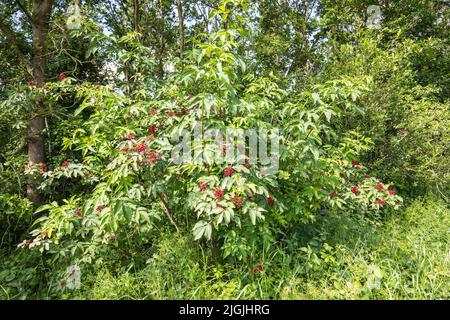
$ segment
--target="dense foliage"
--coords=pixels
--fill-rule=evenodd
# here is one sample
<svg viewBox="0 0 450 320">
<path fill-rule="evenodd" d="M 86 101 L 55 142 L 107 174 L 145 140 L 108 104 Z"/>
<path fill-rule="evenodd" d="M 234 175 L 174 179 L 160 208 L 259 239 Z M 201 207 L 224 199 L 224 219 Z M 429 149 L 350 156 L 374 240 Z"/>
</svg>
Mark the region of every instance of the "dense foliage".
<svg viewBox="0 0 450 320">
<path fill-rule="evenodd" d="M 450 253 L 448 196 L 450 192 L 450 142 L 448 5 L 441 1 L 412 0 L 380 4 L 381 20 L 374 28 L 368 1 L 260 1 L 256 0 L 98 1 L 2 0 L 0 10 L 0 60 L 8 67 L 0 70 L 0 297 L 7 299 L 45 298 L 130 299 L 186 298 L 319 299 L 325 298 L 420 299 L 449 298 Z"/>
</svg>

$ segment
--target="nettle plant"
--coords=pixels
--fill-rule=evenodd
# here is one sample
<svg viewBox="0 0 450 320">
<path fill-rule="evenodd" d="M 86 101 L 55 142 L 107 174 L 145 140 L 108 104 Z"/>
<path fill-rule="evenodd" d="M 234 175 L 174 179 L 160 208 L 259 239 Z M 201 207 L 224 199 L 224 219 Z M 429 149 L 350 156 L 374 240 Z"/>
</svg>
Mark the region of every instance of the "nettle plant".
<svg viewBox="0 0 450 320">
<path fill-rule="evenodd" d="M 80 154 L 77 161 L 68 161 L 54 168 L 39 167 L 43 177 L 42 189 L 50 188 L 56 180 L 64 178 L 85 185 L 84 189 L 61 203 L 55 202 L 42 206 L 38 211 L 46 214 L 37 220 L 32 241 L 23 244 L 53 253 L 55 259 L 71 257 L 88 264 L 99 257 L 98 253 L 105 245 L 124 246 L 146 243 L 156 236 L 164 222 L 178 232 L 193 232 L 193 239 L 220 242 L 223 254 L 241 260 L 252 254 L 261 241 L 273 241 L 287 226 L 312 221 L 318 209 L 360 207 L 368 211 L 398 206 L 401 200 L 388 186 L 371 178 L 361 179 L 366 170 L 355 162 L 360 152 L 369 148 L 371 142 L 352 131 L 340 137 L 333 129 L 343 111 L 356 110 L 359 96 L 369 89 L 369 79 L 345 78 L 316 86 L 298 95 L 289 94 L 275 84 L 274 79 L 250 75 L 245 61 L 237 54 L 237 38 L 242 35 L 242 30 L 230 28 L 216 32 L 206 41 L 196 45 L 164 83 L 157 84 L 150 76 L 154 68 L 149 52 L 130 36 L 119 39 L 88 34 L 84 35 L 117 45 L 113 52 L 119 72 L 133 74 L 131 81 L 117 79 L 109 84 L 73 83 L 69 77 L 47 86 L 55 104 L 61 92 L 75 92 L 81 103 L 74 116 L 81 120 L 78 128 L 64 140 L 64 148 Z M 279 151 L 272 154 L 279 162 L 279 169 L 271 173 L 266 164 L 251 158 L 249 145 L 240 146 L 235 139 L 217 142 L 217 137 L 229 132 L 246 131 L 278 132 L 274 139 L 262 138 L 273 147 L 279 144 Z M 180 162 L 173 156 L 179 153 L 182 140 L 190 147 L 191 160 Z M 237 150 L 231 158 L 231 150 Z"/>
</svg>

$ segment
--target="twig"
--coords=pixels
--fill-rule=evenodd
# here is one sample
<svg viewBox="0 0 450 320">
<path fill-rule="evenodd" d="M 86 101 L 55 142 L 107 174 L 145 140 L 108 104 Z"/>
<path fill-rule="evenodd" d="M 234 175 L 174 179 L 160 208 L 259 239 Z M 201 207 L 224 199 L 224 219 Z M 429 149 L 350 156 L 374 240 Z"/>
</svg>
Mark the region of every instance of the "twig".
<svg viewBox="0 0 450 320">
<path fill-rule="evenodd" d="M 158 195 L 162 202 L 164 206 L 164 211 L 166 215 L 175 228 L 178 233 L 180 232 L 180 229 L 174 218 L 169 206 L 167 196 L 165 193 L 159 192 Z"/>
<path fill-rule="evenodd" d="M 30 23 L 33 23 L 33 19 L 31 15 L 22 4 L 19 0 L 16 0 L 16 2 L 21 11 L 24 13 Z"/>
</svg>

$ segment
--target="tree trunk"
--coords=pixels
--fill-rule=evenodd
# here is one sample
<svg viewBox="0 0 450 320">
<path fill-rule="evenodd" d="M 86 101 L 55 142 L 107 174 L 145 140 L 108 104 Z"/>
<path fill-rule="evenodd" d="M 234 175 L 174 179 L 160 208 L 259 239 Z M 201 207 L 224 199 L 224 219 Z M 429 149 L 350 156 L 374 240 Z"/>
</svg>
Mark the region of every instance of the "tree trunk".
<svg viewBox="0 0 450 320">
<path fill-rule="evenodd" d="M 164 67 L 164 55 L 166 44 L 164 36 L 165 36 L 165 25 L 163 6 L 162 0 L 160 0 L 159 3 L 159 17 L 157 18 L 161 19 L 161 29 L 159 34 L 158 63 L 158 69 L 157 76 L 160 80 L 164 79 L 165 74 Z M 159 26 L 159 20 L 157 23 L 158 23 Z"/>
<path fill-rule="evenodd" d="M 180 58 L 183 63 L 184 47 L 185 43 L 184 30 L 184 21 L 182 4 L 182 0 L 177 0 L 178 17 L 179 21 L 179 26 L 180 46 Z"/>
<path fill-rule="evenodd" d="M 133 3 L 133 8 L 134 12 L 133 17 L 133 28 L 135 32 L 140 33 L 140 5 L 139 0 L 134 0 Z M 140 42 L 141 42 L 141 38 L 139 35 L 138 40 Z"/>
<path fill-rule="evenodd" d="M 31 65 L 34 80 L 39 88 L 46 83 L 47 76 L 46 72 L 47 64 L 46 54 L 47 50 L 47 46 L 46 42 L 49 24 L 50 16 L 53 0 L 33 0 L 32 27 L 33 55 Z M 39 163 L 43 163 L 45 159 L 43 132 L 45 125 L 44 115 L 45 107 L 44 97 L 41 97 L 32 107 L 29 121 L 28 134 L 28 150 L 29 166 L 32 167 Z M 37 177 L 31 173 L 28 178 L 27 195 L 28 199 L 34 203 L 40 203 L 41 197 L 37 189 L 38 184 Z"/>
</svg>

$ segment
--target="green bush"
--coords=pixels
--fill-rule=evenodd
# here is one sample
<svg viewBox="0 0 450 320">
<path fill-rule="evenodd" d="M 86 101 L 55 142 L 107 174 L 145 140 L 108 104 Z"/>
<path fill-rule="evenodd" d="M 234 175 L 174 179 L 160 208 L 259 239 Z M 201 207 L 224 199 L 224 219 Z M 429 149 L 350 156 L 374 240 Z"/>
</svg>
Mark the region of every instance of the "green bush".
<svg viewBox="0 0 450 320">
<path fill-rule="evenodd" d="M 9 269 L 0 273 L 0 281 L 3 291 L 9 293 L 3 298 L 34 297 L 46 297 L 76 299 L 326 299 L 448 299 L 450 290 L 450 240 L 448 236 L 450 225 L 450 208 L 438 198 L 430 196 L 421 200 L 416 200 L 399 213 L 387 213 L 375 219 L 342 212 L 334 213 L 321 217 L 314 223 L 292 231 L 289 238 L 283 239 L 241 262 L 223 262 L 211 264 L 211 252 L 195 244 L 191 237 L 165 233 L 154 247 L 142 248 L 126 255 L 122 252 L 112 251 L 104 261 L 93 268 L 82 270 L 82 287 L 78 290 L 62 288 L 50 292 L 45 286 L 37 286 L 38 275 L 35 269 L 18 270 L 19 257 L 7 260 L 1 267 Z M 30 287 L 29 278 L 33 276 L 36 287 Z M 30 288 L 26 295 L 23 286 Z"/>
</svg>

